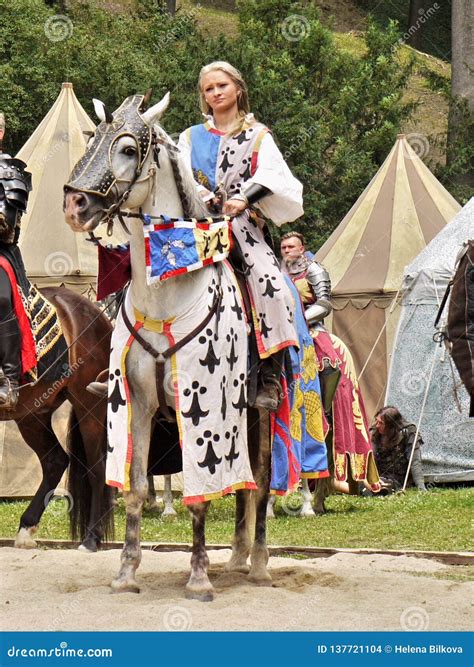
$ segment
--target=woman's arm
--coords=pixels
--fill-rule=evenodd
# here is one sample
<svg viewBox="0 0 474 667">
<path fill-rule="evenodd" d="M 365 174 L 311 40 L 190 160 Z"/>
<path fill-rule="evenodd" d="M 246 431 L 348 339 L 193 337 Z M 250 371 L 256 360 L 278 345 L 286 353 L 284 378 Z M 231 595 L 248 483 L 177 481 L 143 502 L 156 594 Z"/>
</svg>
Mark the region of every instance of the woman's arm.
<svg viewBox="0 0 474 667">
<path fill-rule="evenodd" d="M 243 194 L 246 195 L 253 185 L 257 184 L 268 189 L 272 193 L 261 198 L 255 205 L 268 218 L 279 226 L 287 222 L 291 222 L 303 215 L 302 184 L 294 177 L 284 159 L 271 134 L 267 132 L 264 137 L 259 150 L 257 168 L 254 174 L 245 184 L 243 188 Z"/>
</svg>

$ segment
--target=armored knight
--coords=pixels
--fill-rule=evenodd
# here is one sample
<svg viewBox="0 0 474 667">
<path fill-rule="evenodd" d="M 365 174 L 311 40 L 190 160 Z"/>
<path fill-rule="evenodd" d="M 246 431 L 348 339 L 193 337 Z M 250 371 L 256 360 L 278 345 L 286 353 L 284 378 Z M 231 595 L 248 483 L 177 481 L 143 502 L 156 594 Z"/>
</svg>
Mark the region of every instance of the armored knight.
<svg viewBox="0 0 474 667">
<path fill-rule="evenodd" d="M 31 191 L 31 174 L 25 171 L 25 163 L 5 153 L 0 153 L 0 409 L 14 409 L 18 400 L 18 388 L 22 372 L 21 355 L 21 329 L 17 317 L 15 302 L 19 295 L 13 292 L 13 282 L 27 295 L 29 286 L 18 243 L 21 216 L 26 210 L 29 192 Z"/>
<path fill-rule="evenodd" d="M 282 270 L 287 273 L 298 289 L 305 309 L 305 316 L 309 328 L 314 332 L 326 331 L 324 325 L 324 319 L 332 312 L 331 297 L 331 284 L 329 275 L 326 269 L 316 261 L 311 253 L 305 250 L 303 235 L 297 232 L 291 232 L 284 234 L 281 240 Z M 320 379 L 325 411 L 329 412 L 334 394 L 337 388 L 340 376 L 339 370 L 329 363 L 324 363 L 324 357 L 323 366 L 320 370 Z"/>
</svg>

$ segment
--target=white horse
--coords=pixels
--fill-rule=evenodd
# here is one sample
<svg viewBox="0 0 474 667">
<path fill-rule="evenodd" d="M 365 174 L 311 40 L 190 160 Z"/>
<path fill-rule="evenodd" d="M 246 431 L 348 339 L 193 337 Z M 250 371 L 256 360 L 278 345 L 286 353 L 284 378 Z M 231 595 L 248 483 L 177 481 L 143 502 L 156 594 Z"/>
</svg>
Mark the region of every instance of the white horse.
<svg viewBox="0 0 474 667">
<path fill-rule="evenodd" d="M 142 212 L 154 216 L 167 215 L 171 217 L 191 216 L 201 218 L 209 215 L 199 195 L 191 173 L 180 160 L 175 145 L 158 123 L 168 104 L 168 94 L 157 104 L 145 111 L 148 100 L 139 96 L 128 98 L 121 106 L 137 102 L 138 111 L 130 123 L 126 114 L 116 121 L 103 104 L 95 100 L 95 107 L 101 121 L 85 155 L 79 163 L 79 171 L 84 174 L 88 164 L 93 164 L 93 176 L 97 183 L 105 183 L 113 177 L 116 183 L 106 194 L 72 183 L 65 186 L 65 211 L 67 224 L 76 232 L 92 231 L 103 221 L 108 220 L 124 205 L 132 213 Z M 156 367 L 154 358 L 135 340 L 126 358 L 127 379 L 131 392 L 133 453 L 130 475 L 132 490 L 124 492 L 126 511 L 126 535 L 119 574 L 111 584 L 114 591 L 140 591 L 134 574 L 141 560 L 140 539 L 140 525 L 142 506 L 148 492 L 147 467 L 152 418 L 159 406 L 156 384 Z M 249 443 L 252 471 L 259 491 L 237 491 L 236 529 L 229 569 L 249 573 L 250 580 L 260 583 L 272 581 L 267 569 L 268 553 L 266 542 L 266 506 L 269 484 L 270 462 L 269 415 L 264 411 L 261 419 L 253 417 L 254 431 Z M 130 288 L 132 306 L 148 318 L 159 321 L 168 320 L 190 310 L 216 274 L 216 266 L 210 266 L 149 286 L 146 279 L 145 245 L 142 218 L 129 218 L 132 277 Z M 205 518 L 210 502 L 202 502 L 188 506 L 192 514 L 193 532 L 193 546 L 190 577 L 186 587 L 187 597 L 205 600 L 213 599 L 213 588 L 207 574 L 209 561 L 205 548 Z M 169 347 L 169 341 L 164 335 L 141 328 L 140 334 L 157 352 L 164 353 Z M 252 547 L 249 534 L 250 492 L 256 505 L 255 540 Z M 174 408 L 174 396 L 165 382 L 166 404 Z M 166 361 L 165 373 L 170 373 L 170 360 Z M 245 563 L 250 554 L 250 567 Z M 148 136 L 150 145 L 145 147 Z"/>
</svg>

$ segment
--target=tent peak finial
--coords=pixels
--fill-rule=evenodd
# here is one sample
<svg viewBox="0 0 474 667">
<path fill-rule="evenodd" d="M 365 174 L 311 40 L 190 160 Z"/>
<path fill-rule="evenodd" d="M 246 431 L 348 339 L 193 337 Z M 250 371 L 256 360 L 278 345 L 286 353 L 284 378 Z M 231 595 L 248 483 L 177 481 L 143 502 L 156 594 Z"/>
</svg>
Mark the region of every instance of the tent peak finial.
<svg viewBox="0 0 474 667">
<path fill-rule="evenodd" d="M 73 84 L 69 82 L 63 82 L 61 87 L 62 89 L 69 88 L 73 89 Z"/>
<path fill-rule="evenodd" d="M 406 135 L 403 133 L 399 133 L 401 134 L 397 134 L 397 139 L 402 139 L 406 138 Z"/>
</svg>

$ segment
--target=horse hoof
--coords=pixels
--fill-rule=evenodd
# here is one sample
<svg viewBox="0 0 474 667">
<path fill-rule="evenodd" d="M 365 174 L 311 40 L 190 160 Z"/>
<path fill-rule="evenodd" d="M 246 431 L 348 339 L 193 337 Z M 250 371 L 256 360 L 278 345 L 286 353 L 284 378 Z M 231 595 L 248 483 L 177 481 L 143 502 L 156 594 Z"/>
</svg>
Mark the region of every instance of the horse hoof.
<svg viewBox="0 0 474 667">
<path fill-rule="evenodd" d="M 250 572 L 247 580 L 256 585 L 261 586 L 272 586 L 272 579 L 271 575 L 267 572 L 252 573 Z"/>
<path fill-rule="evenodd" d="M 111 593 L 133 593 L 137 594 L 140 593 L 140 588 L 135 581 L 128 581 L 113 580 L 111 584 Z"/>
<path fill-rule="evenodd" d="M 17 548 L 28 549 L 32 549 L 37 548 L 37 543 L 32 537 L 32 533 L 36 532 L 37 528 L 35 527 L 27 528 L 20 528 L 15 539 L 14 546 Z"/>
<path fill-rule="evenodd" d="M 194 590 L 186 588 L 185 595 L 186 599 L 197 600 L 203 602 L 209 602 L 213 601 L 214 597 L 214 589 L 208 590 Z"/>
<path fill-rule="evenodd" d="M 78 547 L 78 551 L 80 551 L 88 553 L 95 553 L 98 551 L 97 544 L 94 542 L 89 542 L 85 541 L 80 545 Z"/>
<path fill-rule="evenodd" d="M 156 502 L 148 504 L 144 507 L 144 511 L 153 514 L 159 514 L 161 510 L 160 505 Z"/>
<path fill-rule="evenodd" d="M 166 510 L 162 513 L 161 518 L 165 521 L 171 522 L 176 520 L 177 518 L 177 513 L 173 510 L 172 512 L 170 511 L 167 512 Z"/>
<path fill-rule="evenodd" d="M 235 564 L 230 561 L 224 567 L 225 572 L 236 572 L 240 573 L 247 574 L 250 572 L 250 567 L 251 566 L 246 563 Z"/>
</svg>

